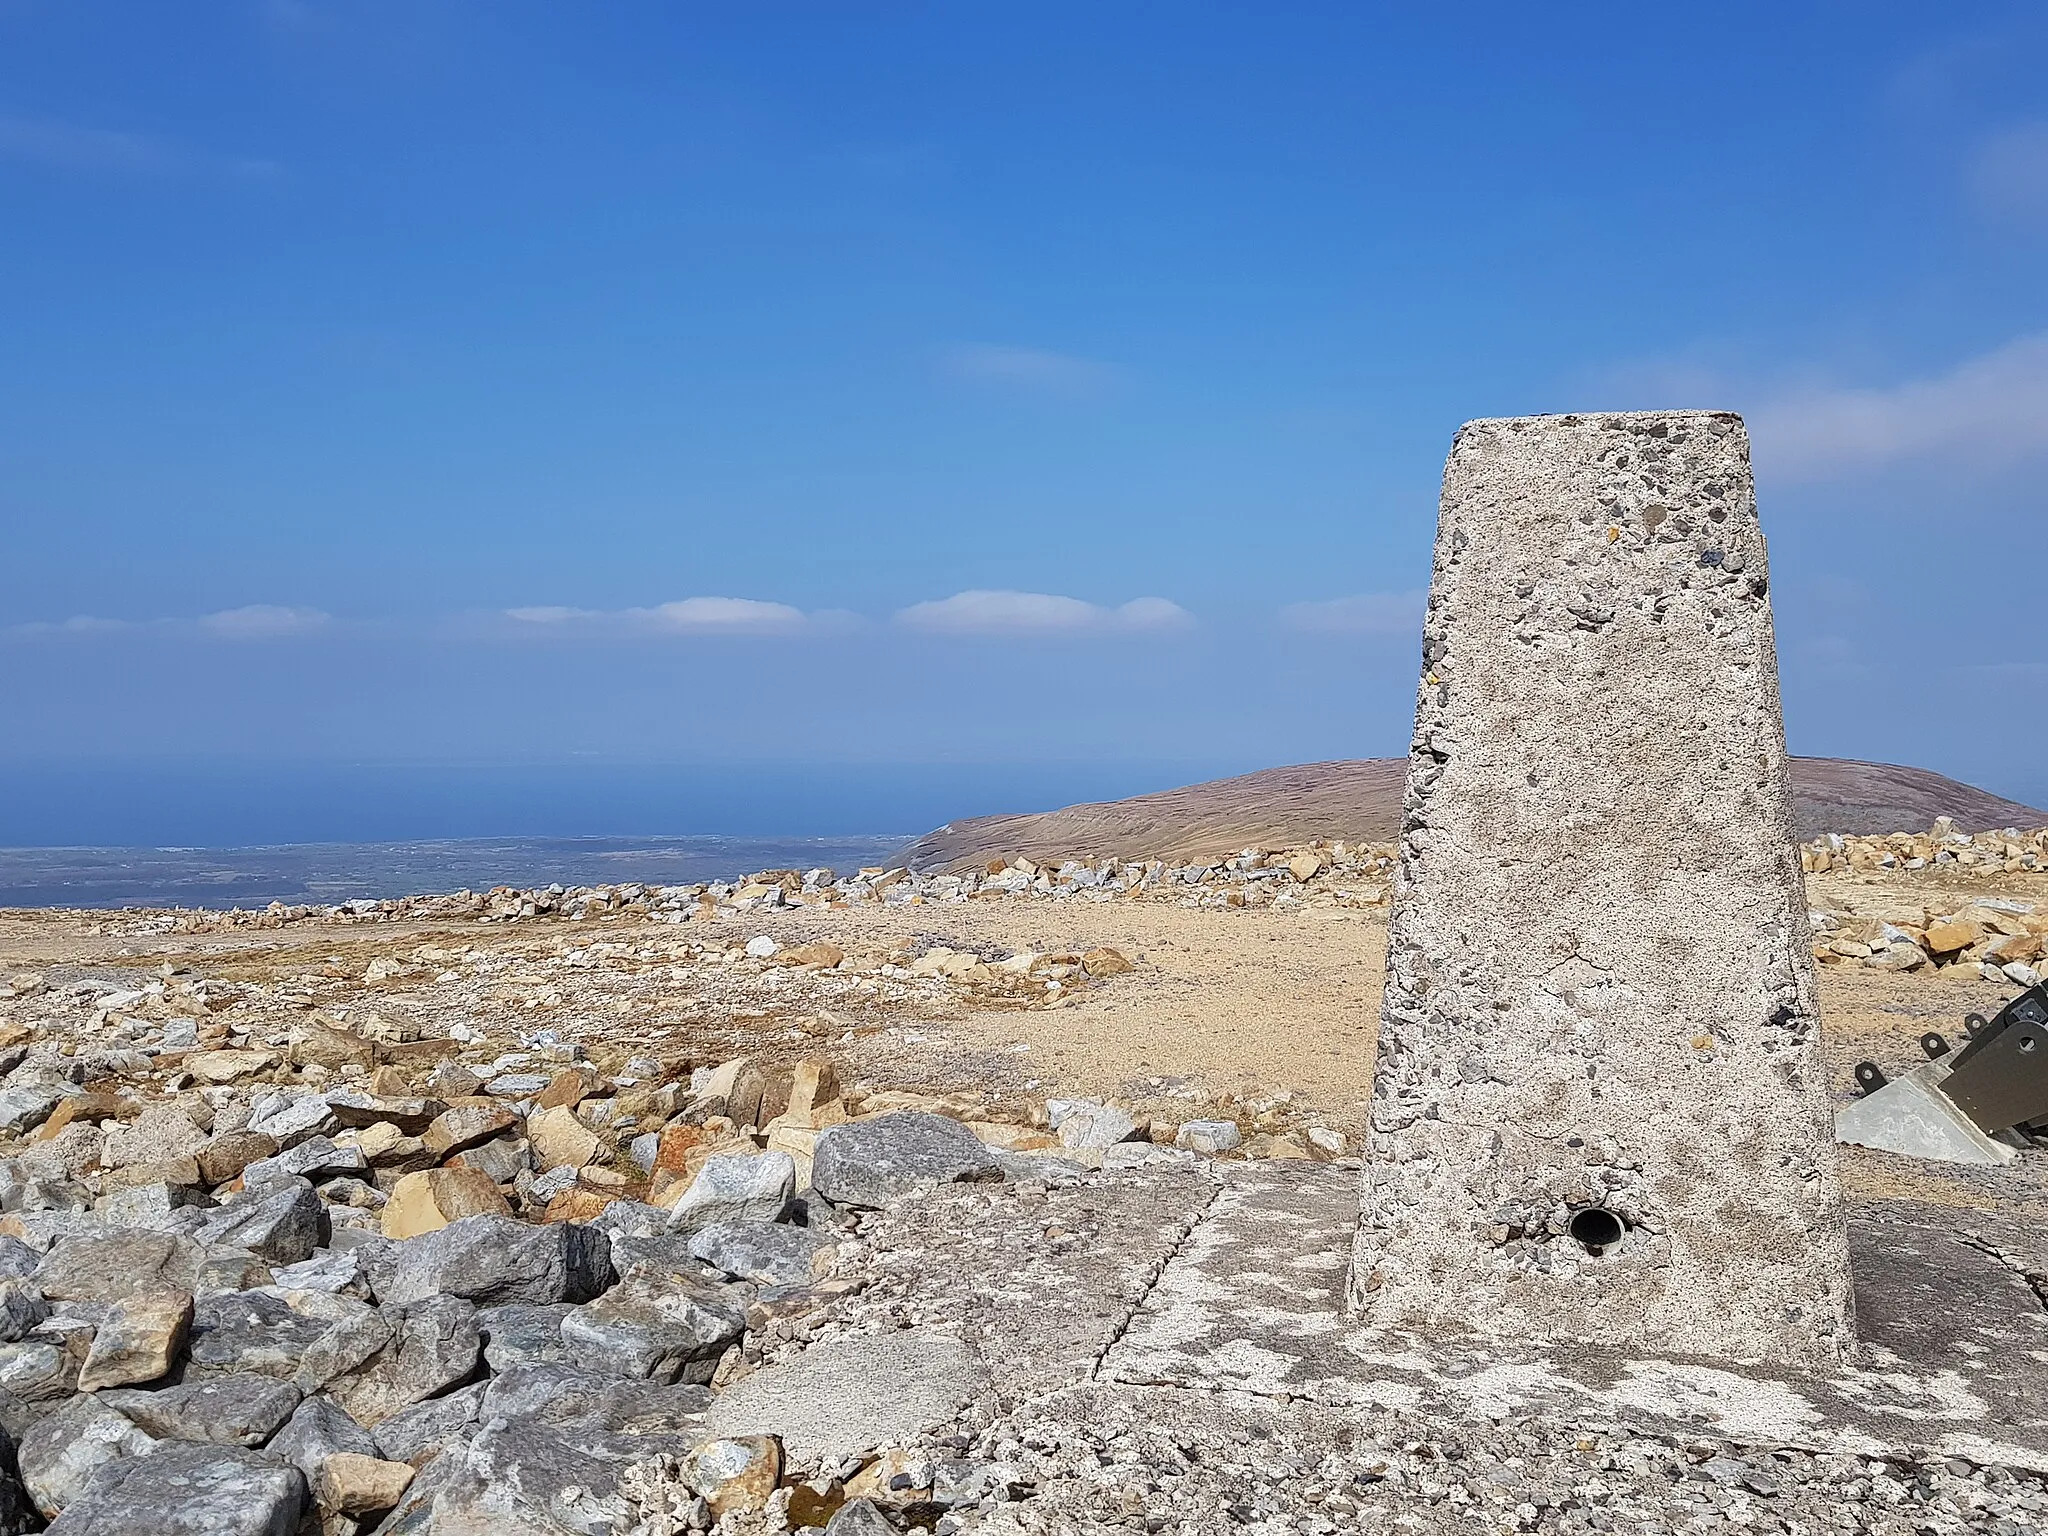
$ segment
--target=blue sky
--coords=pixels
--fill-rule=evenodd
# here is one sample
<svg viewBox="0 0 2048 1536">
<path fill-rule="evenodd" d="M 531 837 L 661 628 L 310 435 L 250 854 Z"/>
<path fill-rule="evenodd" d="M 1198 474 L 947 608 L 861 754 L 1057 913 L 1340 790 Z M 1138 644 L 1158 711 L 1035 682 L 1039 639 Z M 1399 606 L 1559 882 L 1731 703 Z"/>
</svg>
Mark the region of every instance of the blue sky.
<svg viewBox="0 0 2048 1536">
<path fill-rule="evenodd" d="M 2048 642 L 2039 618 L 2048 457 L 2048 13 L 2038 6 L 1732 5 L 1712 14 L 1595 6 L 606 4 L 0 4 L 0 708 L 0 841 L 433 832 L 724 830 L 760 764 L 753 830 L 835 831 L 879 817 L 939 819 L 1302 759 L 1404 749 L 1438 476 L 1454 428 L 1475 415 L 1669 405 L 1735 407 L 1752 420 L 1794 750 L 1920 763 L 2048 804 Z M 523 772 L 546 792 L 432 811 L 393 785 L 470 768 Z M 662 827 L 622 784 L 654 765 L 710 785 Z M 330 787 L 243 825 L 239 785 L 282 777 Z M 898 771 L 926 787 L 908 802 L 845 791 Z M 320 814 L 358 769 L 355 811 Z"/>
</svg>

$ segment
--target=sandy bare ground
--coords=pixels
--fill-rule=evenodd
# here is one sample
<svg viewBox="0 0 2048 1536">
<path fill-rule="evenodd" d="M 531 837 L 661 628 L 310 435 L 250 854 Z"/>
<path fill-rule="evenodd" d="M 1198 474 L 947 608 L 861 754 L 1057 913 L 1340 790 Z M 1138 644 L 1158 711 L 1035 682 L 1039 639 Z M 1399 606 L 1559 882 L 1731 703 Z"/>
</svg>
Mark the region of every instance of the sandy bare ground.
<svg viewBox="0 0 2048 1536">
<path fill-rule="evenodd" d="M 833 1056 L 847 1079 L 882 1088 L 981 1091 L 998 1100 L 1070 1095 L 1115 1096 L 1160 1119 L 1266 1112 L 1271 1129 L 1321 1122 L 1356 1137 L 1364 1125 L 1386 938 L 1380 912 L 1207 910 L 1124 900 L 1015 900 L 752 914 L 671 928 L 625 920 L 504 924 L 311 924 L 274 932 L 140 938 L 93 937 L 79 914 L 0 914 L 0 970 L 152 972 L 165 961 L 201 976 L 305 986 L 318 1006 L 409 1006 L 425 1022 L 460 1012 L 508 1040 L 546 1026 L 599 1052 L 652 1051 L 688 1066 L 743 1053 Z M 800 978 L 762 992 L 759 975 L 686 973 L 646 957 L 580 958 L 594 944 L 739 943 L 764 932 L 788 946 L 823 937 L 855 954 L 909 956 L 940 945 L 987 955 L 1117 948 L 1136 965 L 1054 1008 L 991 1007 L 953 990 L 883 988 L 880 996 L 822 992 Z M 1919 1060 L 1917 1037 L 1930 1028 L 1957 1034 L 1966 1011 L 1993 1011 L 2012 990 L 1962 966 L 1904 976 L 1847 963 L 1820 969 L 1833 1087 L 1847 1100 L 1854 1062 L 1870 1056 L 1892 1070 Z M 1988 884 L 1840 875 L 1811 878 L 1810 901 L 1837 911 L 1890 912 L 1960 906 Z M 1889 1191 L 1965 1203 L 1980 1197 L 1950 1179 L 1934 1186 L 1881 1160 L 1864 1178 L 1905 1184 Z M 415 956 L 461 951 L 465 981 L 434 985 Z M 2048 904 L 2048 875 L 2001 876 L 1999 894 Z M 360 978 L 378 956 L 410 963 L 413 976 L 372 986 Z"/>
</svg>

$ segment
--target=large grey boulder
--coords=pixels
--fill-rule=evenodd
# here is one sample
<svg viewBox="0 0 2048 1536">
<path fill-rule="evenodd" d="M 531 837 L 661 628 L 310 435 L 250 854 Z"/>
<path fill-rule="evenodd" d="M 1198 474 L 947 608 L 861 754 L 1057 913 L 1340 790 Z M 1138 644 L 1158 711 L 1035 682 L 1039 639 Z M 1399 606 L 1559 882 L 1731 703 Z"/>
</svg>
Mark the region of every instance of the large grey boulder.
<svg viewBox="0 0 2048 1536">
<path fill-rule="evenodd" d="M 601 1293 L 611 1277 L 609 1238 L 599 1229 L 574 1222 L 534 1226 L 505 1216 L 479 1215 L 464 1218 L 434 1232 L 362 1249 L 374 1292 L 380 1301 L 406 1303 L 438 1295 L 457 1296 L 484 1306 L 507 1302 L 583 1302 Z"/>
<path fill-rule="evenodd" d="M 54 1518 L 78 1497 L 96 1471 L 108 1462 L 151 1454 L 157 1442 L 127 1418 L 88 1394 L 73 1398 L 26 1431 L 21 1440 L 18 1454 L 21 1479 L 32 1501 L 45 1518 Z"/>
<path fill-rule="evenodd" d="M 258 1106 L 261 1112 L 252 1117 L 245 1129 L 275 1138 L 281 1148 L 290 1148 L 317 1136 L 331 1137 L 345 1127 L 325 1098 L 308 1093 L 298 1098 Z"/>
<path fill-rule="evenodd" d="M 492 1372 L 503 1372 L 520 1366 L 563 1363 L 573 1352 L 562 1337 L 562 1320 L 576 1309 L 569 1304 L 510 1303 L 478 1311 L 477 1322 L 484 1339 L 484 1360 Z"/>
<path fill-rule="evenodd" d="M 307 1393 L 325 1390 L 359 1424 L 372 1428 L 393 1414 L 463 1383 L 477 1368 L 482 1348 L 474 1307 L 458 1297 L 442 1297 L 366 1310 L 334 1325 L 306 1354 L 294 1380 Z"/>
<path fill-rule="evenodd" d="M 611 1201 L 592 1221 L 592 1225 L 606 1232 L 616 1244 L 620 1238 L 643 1238 L 661 1233 L 666 1229 L 670 1212 L 640 1200 L 620 1199 Z"/>
<path fill-rule="evenodd" d="M 229 1376 L 149 1390 L 116 1389 L 99 1392 L 97 1400 L 118 1412 L 154 1438 L 240 1446 L 251 1449 L 264 1445 L 292 1416 L 302 1396 L 294 1385 L 262 1376 Z"/>
<path fill-rule="evenodd" d="M 763 1221 L 736 1221 L 704 1228 L 689 1239 L 690 1254 L 733 1278 L 769 1285 L 809 1284 L 828 1268 L 837 1242 L 831 1235 L 787 1224 Z"/>
<path fill-rule="evenodd" d="M 304 1399 L 267 1445 L 268 1453 L 297 1467 L 311 1486 L 317 1486 L 327 1458 L 335 1454 L 350 1454 L 375 1458 L 381 1456 L 377 1440 L 328 1397 L 317 1396 Z"/>
<path fill-rule="evenodd" d="M 368 1298 L 369 1286 L 360 1255 L 354 1251 L 321 1248 L 307 1259 L 293 1264 L 277 1266 L 273 1282 L 280 1291 L 310 1290 Z"/>
<path fill-rule="evenodd" d="M 393 1536 L 610 1536 L 628 1526 L 629 1505 L 617 1490 L 621 1464 L 577 1448 L 546 1427 L 531 1422 L 492 1421 L 472 1438 L 457 1441 L 427 1463 L 378 1531 Z"/>
<path fill-rule="evenodd" d="M 959 1122 L 923 1111 L 903 1111 L 829 1127 L 818 1136 L 813 1151 L 812 1183 L 817 1192 L 836 1205 L 881 1208 L 946 1183 L 1001 1180 L 1001 1170 L 994 1156 Z"/>
<path fill-rule="evenodd" d="M 745 1308 L 719 1285 L 684 1275 L 659 1275 L 636 1269 L 598 1300 L 571 1310 L 560 1325 L 562 1338 L 576 1360 L 596 1371 L 663 1381 L 709 1382 L 721 1354 L 745 1332 Z"/>
<path fill-rule="evenodd" d="M 63 1089 L 48 1082 L 12 1083 L 0 1090 L 0 1133 L 22 1134 L 45 1121 L 65 1096 Z"/>
<path fill-rule="evenodd" d="M 176 1214 L 181 1228 L 205 1244 L 243 1248 L 273 1265 L 289 1265 L 304 1261 L 321 1245 L 326 1233 L 326 1207 L 309 1183 L 298 1179 L 247 1192 L 212 1210 L 189 1209 Z"/>
<path fill-rule="evenodd" d="M 288 1381 L 296 1374 L 304 1357 L 335 1323 L 331 1315 L 312 1315 L 291 1306 L 283 1296 L 267 1290 L 199 1296 L 187 1340 L 187 1357 L 192 1367 L 204 1372 L 250 1372 Z"/>
<path fill-rule="evenodd" d="M 140 1291 L 197 1291 L 205 1257 L 203 1245 L 184 1235 L 118 1228 L 98 1235 L 61 1237 L 44 1256 L 34 1277 L 38 1289 L 51 1301 L 116 1301 Z"/>
<path fill-rule="evenodd" d="M 670 1230 L 689 1233 L 717 1223 L 742 1220 L 774 1221 L 784 1215 L 795 1192 L 796 1175 L 794 1161 L 786 1152 L 772 1150 L 756 1154 L 711 1156 L 670 1211 Z"/>
<path fill-rule="evenodd" d="M 421 1467 L 452 1442 L 467 1438 L 477 1423 L 488 1383 L 482 1381 L 416 1404 L 381 1421 L 374 1429 L 375 1453 L 382 1458 Z"/>
<path fill-rule="evenodd" d="M 1142 1135 L 1137 1121 L 1123 1109 L 1094 1100 L 1047 1100 L 1048 1119 L 1065 1147 L 1076 1149 L 1100 1151 Z"/>
<path fill-rule="evenodd" d="M 50 1536 L 293 1536 L 307 1503 L 306 1483 L 298 1470 L 242 1448 L 169 1442 L 147 1457 L 114 1461 L 100 1467 L 62 1516 L 49 1527 Z"/>
<path fill-rule="evenodd" d="M 0 1235 L 0 1277 L 26 1277 L 32 1275 L 41 1264 L 42 1254 L 17 1238 Z"/>
<path fill-rule="evenodd" d="M 628 1527 L 631 1510 L 618 1488 L 624 1469 L 660 1455 L 683 1457 L 696 1445 L 711 1394 L 702 1387 L 610 1378 L 561 1366 L 517 1368 L 493 1380 L 484 1394 L 480 1431 L 457 1441 L 427 1464 L 381 1531 L 398 1536 L 606 1536 Z M 385 1446 L 385 1454 L 397 1460 L 399 1447 Z"/>
</svg>

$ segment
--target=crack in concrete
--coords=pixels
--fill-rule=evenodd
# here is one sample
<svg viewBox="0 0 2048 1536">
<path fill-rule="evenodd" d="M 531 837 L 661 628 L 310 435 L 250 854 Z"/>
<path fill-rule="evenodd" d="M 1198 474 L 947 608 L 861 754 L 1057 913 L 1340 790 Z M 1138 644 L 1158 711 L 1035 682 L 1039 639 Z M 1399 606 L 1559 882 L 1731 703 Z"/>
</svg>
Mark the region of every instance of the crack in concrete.
<svg viewBox="0 0 2048 1536">
<path fill-rule="evenodd" d="M 2048 1313 L 2048 1271 L 2029 1266 L 2026 1262 L 2005 1252 L 1975 1232 L 1962 1231 L 1954 1234 L 1959 1241 L 1993 1259 L 2020 1277 L 2033 1293 L 2044 1311 Z"/>
<path fill-rule="evenodd" d="M 1184 1253 L 1194 1234 L 1208 1218 L 1225 1187 L 1224 1180 L 1212 1176 L 1209 1196 L 1181 1229 L 1175 1244 L 1152 1269 L 1141 1291 L 1123 1312 L 1107 1341 L 1096 1353 L 1083 1379 L 1092 1382 L 1100 1380 L 1100 1373 L 1109 1353 L 1123 1340 L 1132 1324 L 1158 1287 L 1166 1272 Z"/>
</svg>

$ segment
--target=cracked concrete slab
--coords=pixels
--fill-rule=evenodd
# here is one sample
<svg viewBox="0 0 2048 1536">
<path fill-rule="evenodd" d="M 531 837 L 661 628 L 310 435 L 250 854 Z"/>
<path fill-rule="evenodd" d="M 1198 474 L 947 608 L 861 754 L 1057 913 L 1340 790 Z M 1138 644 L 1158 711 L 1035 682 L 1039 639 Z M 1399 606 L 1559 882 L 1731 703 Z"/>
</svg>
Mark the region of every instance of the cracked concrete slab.
<svg viewBox="0 0 2048 1536">
<path fill-rule="evenodd" d="M 1353 1183 L 1333 1170 L 1301 1165 L 1225 1165 L 1224 1187 L 1104 1358 L 1100 1375 L 1106 1382 L 1256 1393 L 1334 1406 L 1373 1407 L 1470 1420 L 1543 1413 L 1563 1418 L 1622 1413 L 1644 1431 L 1680 1436 L 1705 1431 L 1755 1442 L 1876 1455 L 1919 1449 L 1984 1463 L 2048 1470 L 2048 1319 L 2022 1270 L 1986 1244 L 1913 1210 L 1860 1205 L 1851 1219 L 1863 1343 L 1853 1367 L 1809 1374 L 1757 1363 L 1553 1350 L 1518 1351 L 1478 1337 L 1361 1335 L 1343 1312 L 1342 1283 L 1355 1211 Z"/>
</svg>

